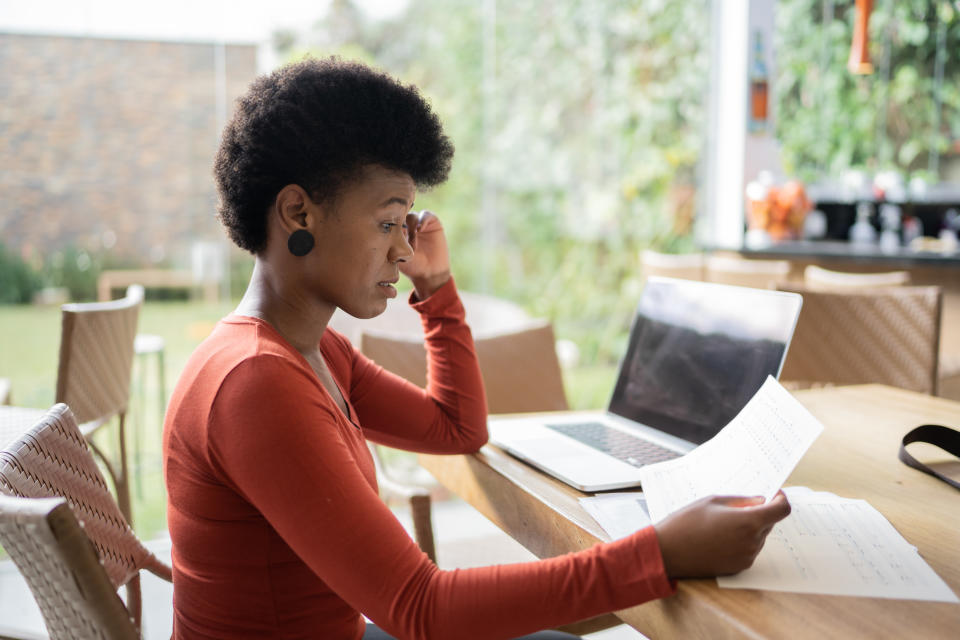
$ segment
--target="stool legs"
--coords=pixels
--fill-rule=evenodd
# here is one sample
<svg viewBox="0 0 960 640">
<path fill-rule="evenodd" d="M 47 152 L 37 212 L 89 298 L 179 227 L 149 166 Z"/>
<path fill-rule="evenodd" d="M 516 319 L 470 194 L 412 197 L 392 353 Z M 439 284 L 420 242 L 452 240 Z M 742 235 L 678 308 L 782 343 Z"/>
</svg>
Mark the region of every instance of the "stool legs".
<svg viewBox="0 0 960 640">
<path fill-rule="evenodd" d="M 136 398 L 137 406 L 136 419 L 133 430 L 133 446 L 135 451 L 133 465 L 137 497 L 142 500 L 144 496 L 143 468 L 144 464 L 144 438 L 150 443 L 150 435 L 143 433 L 147 423 L 148 401 L 148 386 L 147 381 L 149 365 L 147 361 L 150 355 L 155 355 L 157 363 L 156 376 L 157 391 L 156 398 L 159 417 L 158 427 L 162 428 L 165 411 L 166 399 L 165 370 L 165 349 L 163 340 L 160 336 L 145 334 L 137 336 L 136 348 L 137 364 L 137 391 Z"/>
</svg>

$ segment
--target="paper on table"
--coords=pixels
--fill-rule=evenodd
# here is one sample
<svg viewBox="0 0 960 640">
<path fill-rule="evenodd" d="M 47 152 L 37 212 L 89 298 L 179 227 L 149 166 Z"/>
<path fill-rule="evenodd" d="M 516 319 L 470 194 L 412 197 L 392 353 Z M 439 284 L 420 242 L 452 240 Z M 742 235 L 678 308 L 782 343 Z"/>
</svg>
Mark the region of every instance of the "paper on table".
<svg viewBox="0 0 960 640">
<path fill-rule="evenodd" d="M 845 499 L 829 494 L 787 491 L 792 508 L 791 515 L 776 526 L 767 538 L 764 547 L 751 568 L 734 576 L 717 578 L 718 586 L 726 588 L 743 588 L 840 595 L 959 602 L 958 598 L 917 552 L 876 509 L 863 500 Z"/>
<path fill-rule="evenodd" d="M 640 492 L 625 492 L 578 498 L 580 502 L 585 509 L 613 540 L 619 539 L 651 524 L 646 508 L 644 494 Z"/>
<path fill-rule="evenodd" d="M 768 501 L 777 492 L 805 452 L 823 430 L 822 424 L 773 378 L 769 377 L 737 416 L 714 437 L 684 456 L 641 468 L 640 477 L 652 522 L 657 523 L 671 513 L 700 498 L 710 495 L 764 496 Z"/>
</svg>

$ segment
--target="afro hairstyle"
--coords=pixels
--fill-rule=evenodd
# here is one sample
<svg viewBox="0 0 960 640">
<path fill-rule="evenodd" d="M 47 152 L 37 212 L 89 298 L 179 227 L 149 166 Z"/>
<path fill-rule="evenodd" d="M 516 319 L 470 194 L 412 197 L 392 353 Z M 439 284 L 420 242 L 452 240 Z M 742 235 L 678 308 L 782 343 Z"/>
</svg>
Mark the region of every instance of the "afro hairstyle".
<svg viewBox="0 0 960 640">
<path fill-rule="evenodd" d="M 376 164 L 408 174 L 420 189 L 442 184 L 449 174 L 454 148 L 435 113 L 414 86 L 405 86 L 386 74 L 357 63 L 334 58 L 306 59 L 257 78 L 237 103 L 236 111 L 224 130 L 213 169 L 219 198 L 218 216 L 235 244 L 256 255 L 266 247 L 267 213 L 280 190 L 288 184 L 298 184 L 318 203 L 333 202 L 343 187 L 358 177 L 365 166 Z"/>
</svg>

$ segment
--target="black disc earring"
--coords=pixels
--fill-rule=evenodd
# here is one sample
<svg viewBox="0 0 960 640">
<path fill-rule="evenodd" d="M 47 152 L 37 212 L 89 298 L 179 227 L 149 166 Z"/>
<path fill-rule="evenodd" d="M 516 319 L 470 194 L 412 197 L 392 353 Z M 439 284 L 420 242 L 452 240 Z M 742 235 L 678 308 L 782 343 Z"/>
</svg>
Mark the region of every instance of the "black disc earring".
<svg viewBox="0 0 960 640">
<path fill-rule="evenodd" d="M 288 249 L 293 256 L 301 257 L 306 256 L 313 249 L 315 242 L 314 238 L 311 233 L 303 229 L 298 229 L 291 234 L 288 239 Z"/>
</svg>

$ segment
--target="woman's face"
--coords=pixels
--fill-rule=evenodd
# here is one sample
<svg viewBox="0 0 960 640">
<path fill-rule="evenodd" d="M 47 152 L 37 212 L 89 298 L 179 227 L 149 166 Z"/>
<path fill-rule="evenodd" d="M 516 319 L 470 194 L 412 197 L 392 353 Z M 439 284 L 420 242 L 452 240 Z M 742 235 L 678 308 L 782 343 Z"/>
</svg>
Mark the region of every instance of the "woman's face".
<svg viewBox="0 0 960 640">
<path fill-rule="evenodd" d="M 309 268 L 316 277 L 317 289 L 324 300 L 359 318 L 371 318 L 386 310 L 387 299 L 398 295 L 394 285 L 399 277 L 398 262 L 413 256 L 404 224 L 406 215 L 412 208 L 415 196 L 415 184 L 409 175 L 376 165 L 365 167 L 358 179 L 345 186 L 336 200 L 335 207 L 319 217 L 316 229 L 316 245 L 310 255 L 316 261 Z"/>
</svg>

